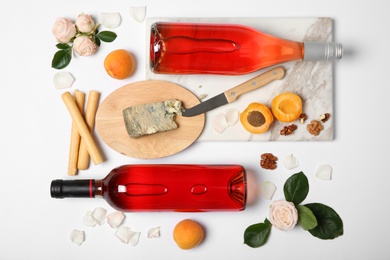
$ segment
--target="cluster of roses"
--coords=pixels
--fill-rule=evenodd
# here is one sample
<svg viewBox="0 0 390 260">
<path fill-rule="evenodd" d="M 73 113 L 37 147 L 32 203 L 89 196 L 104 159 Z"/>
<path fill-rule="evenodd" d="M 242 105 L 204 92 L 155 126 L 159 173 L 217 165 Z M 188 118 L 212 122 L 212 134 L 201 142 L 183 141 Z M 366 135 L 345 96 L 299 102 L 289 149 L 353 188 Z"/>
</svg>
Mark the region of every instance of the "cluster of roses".
<svg viewBox="0 0 390 260">
<path fill-rule="evenodd" d="M 99 32 L 98 29 L 99 25 L 95 23 L 91 16 L 92 15 L 81 13 L 74 22 L 70 19 L 61 17 L 57 19 L 52 30 L 52 32 L 58 42 L 56 46 L 59 50 L 55 54 L 52 61 L 52 67 L 56 69 L 63 69 L 69 64 L 72 58 L 72 49 L 81 56 L 88 56 L 94 54 L 97 50 L 101 43 L 101 41 L 106 42 L 111 42 L 115 40 L 117 36 L 114 32 L 108 31 L 103 31 Z"/>
<path fill-rule="evenodd" d="M 58 18 L 55 23 L 52 32 L 55 37 L 60 43 L 64 43 L 68 44 L 73 42 L 73 47 L 76 53 L 77 53 L 81 56 L 88 56 L 96 53 L 98 47 L 94 40 L 95 32 L 98 26 L 89 14 L 81 13 L 76 19 L 75 23 L 69 18 Z"/>
<path fill-rule="evenodd" d="M 343 235 L 343 222 L 338 213 L 328 206 L 321 203 L 310 203 L 303 205 L 301 204 L 305 199 L 309 191 L 309 183 L 307 177 L 303 172 L 299 172 L 288 178 L 284 185 L 283 189 L 285 200 L 278 200 L 273 202 L 270 206 L 269 219 L 267 217 L 263 223 L 257 223 L 250 226 L 244 231 L 244 243 L 251 247 L 259 247 L 264 245 L 267 241 L 272 227 L 282 231 L 287 231 L 292 229 L 298 224 L 305 230 L 315 237 L 322 239 L 333 239 Z"/>
</svg>

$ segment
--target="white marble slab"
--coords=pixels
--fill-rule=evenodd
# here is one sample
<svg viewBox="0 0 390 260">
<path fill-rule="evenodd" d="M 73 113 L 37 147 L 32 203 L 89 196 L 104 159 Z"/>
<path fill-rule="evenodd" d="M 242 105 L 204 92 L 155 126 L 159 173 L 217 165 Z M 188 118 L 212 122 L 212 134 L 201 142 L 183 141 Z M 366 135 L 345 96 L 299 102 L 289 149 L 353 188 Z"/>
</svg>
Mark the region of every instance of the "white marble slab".
<svg viewBox="0 0 390 260">
<path fill-rule="evenodd" d="M 333 139 L 333 64 L 328 62 L 305 62 L 300 61 L 281 64 L 286 70 L 286 76 L 282 79 L 245 95 L 239 97 L 237 101 L 218 108 L 207 113 L 205 127 L 198 141 L 327 141 Z M 206 94 L 205 100 L 223 92 L 261 73 L 269 68 L 245 75 L 237 76 L 211 75 L 162 75 L 152 73 L 149 68 L 149 30 L 152 23 L 158 21 L 180 21 L 203 22 L 236 23 L 250 26 L 260 31 L 278 37 L 296 41 L 332 41 L 332 28 L 333 22 L 331 18 L 150 18 L 146 20 L 147 58 L 146 79 L 165 80 L 178 84 L 188 89 L 198 96 Z M 242 112 L 251 102 L 259 102 L 270 106 L 272 98 L 285 91 L 290 91 L 296 93 L 303 99 L 304 111 L 309 117 L 305 124 L 294 123 L 299 127 L 293 134 L 288 136 L 280 136 L 280 130 L 287 124 L 274 120 L 269 131 L 263 134 L 255 135 L 248 132 L 244 129 L 240 122 L 228 128 L 222 133 L 217 133 L 212 126 L 212 120 L 217 114 L 222 113 L 230 108 L 234 108 Z M 311 135 L 306 129 L 306 125 L 313 119 L 324 113 L 331 113 L 331 119 L 324 123 L 324 130 L 317 136 Z"/>
</svg>

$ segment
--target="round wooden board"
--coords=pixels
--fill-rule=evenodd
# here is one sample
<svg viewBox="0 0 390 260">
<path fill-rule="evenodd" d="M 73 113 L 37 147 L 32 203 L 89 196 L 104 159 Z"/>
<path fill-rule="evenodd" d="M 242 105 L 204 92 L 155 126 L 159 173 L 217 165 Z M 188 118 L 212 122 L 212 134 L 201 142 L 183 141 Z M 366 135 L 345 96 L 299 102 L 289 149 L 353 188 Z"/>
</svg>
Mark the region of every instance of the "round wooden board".
<svg viewBox="0 0 390 260">
<path fill-rule="evenodd" d="M 192 93 L 186 89 L 176 84 L 165 81 L 155 80 L 147 80 L 128 84 L 118 89 L 111 93 L 99 106 L 96 117 L 96 129 L 100 137 L 109 147 L 122 154 L 135 158 L 152 159 L 164 157 L 175 154 L 183 150 L 192 144 L 199 136 L 203 130 L 205 122 L 205 114 L 192 117 L 187 117 L 177 116 L 175 121 L 178 125 L 177 129 L 140 137 L 135 139 L 130 137 L 126 130 L 122 110 L 130 106 L 162 101 L 176 98 L 182 102 L 183 106 L 188 108 L 200 103 L 199 99 Z"/>
</svg>

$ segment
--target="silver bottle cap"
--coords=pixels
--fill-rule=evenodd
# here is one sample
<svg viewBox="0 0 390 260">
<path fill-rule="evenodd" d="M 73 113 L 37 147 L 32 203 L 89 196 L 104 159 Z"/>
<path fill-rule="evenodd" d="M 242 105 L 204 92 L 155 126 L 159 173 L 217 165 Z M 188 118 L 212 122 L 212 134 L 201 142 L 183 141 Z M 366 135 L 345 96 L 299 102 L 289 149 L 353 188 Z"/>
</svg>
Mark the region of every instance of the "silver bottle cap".
<svg viewBox="0 0 390 260">
<path fill-rule="evenodd" d="M 341 43 L 327 42 L 304 42 L 304 56 L 303 60 L 306 61 L 338 61 L 342 58 L 343 52 L 343 48 Z"/>
</svg>

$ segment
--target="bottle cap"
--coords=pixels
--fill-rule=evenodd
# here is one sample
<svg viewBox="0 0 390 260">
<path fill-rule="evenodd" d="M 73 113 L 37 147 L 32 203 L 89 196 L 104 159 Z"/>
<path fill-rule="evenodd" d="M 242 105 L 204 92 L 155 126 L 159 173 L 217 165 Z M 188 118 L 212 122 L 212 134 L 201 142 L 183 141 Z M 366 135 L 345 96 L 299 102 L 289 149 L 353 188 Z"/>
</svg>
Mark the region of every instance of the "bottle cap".
<svg viewBox="0 0 390 260">
<path fill-rule="evenodd" d="M 50 190 L 52 199 L 53 198 L 58 198 L 75 197 L 79 198 L 84 197 L 91 197 L 91 198 L 95 196 L 95 189 L 94 180 L 63 180 L 57 179 L 59 180 L 54 180 L 51 182 L 51 186 Z"/>
<path fill-rule="evenodd" d="M 342 58 L 343 52 L 342 44 L 340 43 L 328 42 L 304 42 L 304 56 L 303 60 L 306 61 L 338 61 Z"/>
</svg>

